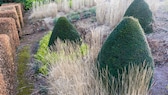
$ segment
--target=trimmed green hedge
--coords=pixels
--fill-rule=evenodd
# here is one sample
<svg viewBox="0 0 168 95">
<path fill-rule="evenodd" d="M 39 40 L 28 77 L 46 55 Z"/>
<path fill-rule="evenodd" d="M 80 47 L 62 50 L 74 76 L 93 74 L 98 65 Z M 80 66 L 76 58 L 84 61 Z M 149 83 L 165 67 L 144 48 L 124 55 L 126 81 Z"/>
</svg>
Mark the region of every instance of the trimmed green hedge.
<svg viewBox="0 0 168 95">
<path fill-rule="evenodd" d="M 39 43 L 39 47 L 37 52 L 34 57 L 39 61 L 43 62 L 41 63 L 46 63 L 46 61 L 44 57 L 45 57 L 45 56 L 48 52 L 48 43 L 51 36 L 51 33 L 53 32 L 50 32 L 44 36 L 40 41 Z"/>
<path fill-rule="evenodd" d="M 52 32 L 48 46 L 51 47 L 49 46 L 54 45 L 55 40 L 57 40 L 57 38 L 61 39 L 62 41 L 69 40 L 76 43 L 80 43 L 80 38 L 79 34 L 73 25 L 64 17 L 60 17 L 56 23 Z"/>
<path fill-rule="evenodd" d="M 133 17 L 138 19 L 141 25 L 144 30 L 145 33 L 149 33 L 153 32 L 152 24 L 153 22 L 153 18 L 151 10 L 149 8 L 148 4 L 143 0 L 134 0 L 127 10 L 124 16 L 133 16 Z"/>
<path fill-rule="evenodd" d="M 105 70 L 107 65 L 108 69 L 108 70 L 110 74 L 111 75 L 117 78 L 118 78 L 118 70 L 121 75 L 122 73 L 122 69 L 127 68 L 129 64 L 135 64 L 139 65 L 144 63 L 142 62 L 145 62 L 147 66 L 152 67 L 153 70 L 154 64 L 153 60 L 149 46 L 144 34 L 143 30 L 140 25 L 137 19 L 135 19 L 132 17 L 125 17 L 116 28 L 112 32 L 104 43 L 99 53 L 98 58 L 99 69 L 101 72 L 104 68 Z"/>
</svg>

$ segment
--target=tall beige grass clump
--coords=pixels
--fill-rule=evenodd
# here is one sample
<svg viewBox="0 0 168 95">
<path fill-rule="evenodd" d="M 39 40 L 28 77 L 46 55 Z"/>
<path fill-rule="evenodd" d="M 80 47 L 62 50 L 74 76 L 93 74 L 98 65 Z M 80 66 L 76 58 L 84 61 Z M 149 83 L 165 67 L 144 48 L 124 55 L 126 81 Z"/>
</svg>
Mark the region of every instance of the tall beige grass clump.
<svg viewBox="0 0 168 95">
<path fill-rule="evenodd" d="M 86 7 L 89 8 L 93 6 L 95 6 L 95 0 L 72 0 L 72 9 L 76 11 L 78 10 Z"/>
<path fill-rule="evenodd" d="M 96 17 L 98 21 L 98 23 L 102 24 L 106 24 L 110 26 L 111 27 L 113 27 L 118 24 L 123 17 L 125 12 L 133 0 L 97 0 L 96 3 L 97 3 L 96 8 Z"/>
<path fill-rule="evenodd" d="M 75 46 L 75 48 L 74 49 L 74 45 L 69 43 L 67 45 L 63 44 L 59 41 L 57 41 L 57 48 L 56 46 L 57 51 L 61 51 L 62 52 L 57 52 L 58 56 L 60 56 L 61 57 L 55 60 L 57 61 L 51 61 L 51 59 L 50 58 L 46 58 L 52 63 L 51 68 L 49 74 L 48 81 L 49 79 L 49 94 L 52 95 L 93 95 L 97 94 L 96 95 L 100 94 L 99 92 L 103 93 L 100 95 L 107 93 L 104 88 L 101 81 L 101 83 L 96 82 L 98 81 L 98 78 L 95 78 L 95 75 L 94 70 L 96 70 L 95 65 L 94 63 L 98 53 L 101 46 L 101 41 L 100 41 L 98 33 L 92 30 L 92 38 L 94 38 L 90 41 L 94 44 L 93 45 L 89 47 L 89 49 L 88 53 L 84 56 L 83 56 L 79 53 L 76 52 L 79 51 L 79 46 Z M 68 55 L 74 55 L 72 56 L 66 56 Z M 102 32 L 101 30 L 100 34 Z M 74 54 L 75 51 L 76 53 Z"/>
<path fill-rule="evenodd" d="M 51 66 L 51 70 L 49 74 L 49 78 L 48 79 L 50 84 L 49 93 L 51 95 L 96 95 L 100 94 L 98 93 L 99 89 L 103 90 L 100 92 L 104 92 L 105 94 L 105 89 L 101 88 L 96 88 L 97 87 L 101 87 L 101 84 L 100 86 L 96 86 L 96 81 L 94 77 L 94 73 L 92 70 L 94 66 L 89 66 L 95 64 L 90 64 L 90 62 L 87 62 L 93 59 L 87 58 L 90 56 L 86 56 L 86 58 L 83 58 L 79 55 L 74 55 L 72 59 L 71 56 L 66 56 L 67 53 L 64 54 L 60 56 L 64 58 L 57 59 L 59 60 L 55 61 L 54 65 Z M 77 51 L 71 48 L 72 51 L 70 52 L 75 51 L 75 52 Z M 94 88 L 96 89 L 91 89 Z"/>
<path fill-rule="evenodd" d="M 72 10 L 77 11 L 86 7 L 89 8 L 93 6 L 95 6 L 95 1 L 93 0 L 71 0 L 71 6 Z"/>
<path fill-rule="evenodd" d="M 58 10 L 61 11 L 66 12 L 66 13 L 70 11 L 70 10 L 77 11 L 86 7 L 91 8 L 89 7 L 95 6 L 95 0 L 55 0 L 55 2 L 56 2 L 58 6 Z"/>
<path fill-rule="evenodd" d="M 62 11 L 62 1 L 64 0 L 53 0 L 56 2 L 58 11 Z"/>
<path fill-rule="evenodd" d="M 127 68 L 130 70 L 128 70 L 128 74 L 125 72 L 127 71 L 125 68 L 124 71 L 126 71 L 121 75 L 122 77 L 122 81 L 118 83 L 120 84 L 118 85 L 122 85 L 118 88 L 122 91 L 118 92 L 121 93 L 118 95 L 149 95 L 149 85 L 151 81 L 152 75 L 153 77 L 153 71 L 151 67 L 150 69 L 147 65 L 146 67 L 146 63 L 144 61 L 143 65 L 131 65 Z"/>
<path fill-rule="evenodd" d="M 87 7 L 91 7 L 95 5 L 95 0 L 85 0 L 85 6 Z"/>
<path fill-rule="evenodd" d="M 106 71 L 108 71 L 107 69 L 102 72 L 101 73 L 105 79 L 105 83 L 104 84 L 106 88 L 106 92 L 107 91 L 110 93 L 107 95 L 149 95 L 151 94 L 149 88 L 149 84 L 151 83 L 151 79 L 153 74 L 152 68 L 148 67 L 144 64 L 146 64 L 145 61 L 142 65 L 132 64 L 131 63 L 128 67 L 128 72 L 126 68 L 123 69 L 123 73 L 121 74 L 119 74 L 118 79 L 115 79 L 115 78 L 111 76 L 111 81 L 112 79 L 111 84 L 107 79 L 109 78 L 107 78 L 110 74 Z"/>
<path fill-rule="evenodd" d="M 70 5 L 69 0 L 54 0 L 57 5 L 57 8 L 59 12 L 65 12 L 66 13 L 70 11 Z"/>
<path fill-rule="evenodd" d="M 55 17 L 57 14 L 57 4 L 54 2 L 48 1 L 50 2 L 40 2 L 37 1 L 33 2 L 33 7 L 32 12 L 29 18 L 38 18 L 51 17 Z"/>
<path fill-rule="evenodd" d="M 68 1 L 67 0 L 63 0 L 62 5 L 62 11 L 65 11 L 63 12 L 68 13 L 70 10 L 70 6 Z"/>
<path fill-rule="evenodd" d="M 77 46 L 68 42 L 64 43 L 64 44 L 60 41 L 59 40 L 56 42 L 57 46 L 52 48 L 56 50 L 59 57 L 55 58 L 52 58 L 51 56 L 47 58 L 50 64 L 51 64 L 50 67 L 48 79 L 49 85 L 48 87 L 49 91 L 49 95 L 147 95 L 148 91 L 148 85 L 149 85 L 152 74 L 152 70 L 144 65 L 144 69 L 139 69 L 141 68 L 137 65 L 133 65 L 129 66 L 128 74 L 127 75 L 125 68 L 124 70 L 125 72 L 121 75 L 119 76 L 122 76 L 122 80 L 116 80 L 112 77 L 113 82 L 111 83 L 112 87 L 109 87 L 108 81 L 108 75 L 107 70 L 106 70 L 100 74 L 103 74 L 106 79 L 105 83 L 106 81 L 105 85 L 104 82 L 99 76 L 99 72 L 97 69 L 96 65 L 95 65 L 98 53 L 102 44 L 101 38 L 101 34 L 99 34 L 103 31 L 96 31 L 92 28 L 92 35 L 91 40 L 90 40 L 92 44 L 90 45 L 88 49 L 88 53 L 84 56 L 77 52 L 80 48 Z M 121 90 L 118 92 L 117 88 Z M 120 81 L 118 82 L 116 84 L 116 81 Z"/>
<path fill-rule="evenodd" d="M 129 6 L 133 1 L 134 0 L 96 0 L 96 17 L 99 24 L 104 24 L 108 25 L 112 28 L 116 26 L 122 19 L 126 11 Z M 153 13 L 155 13 L 159 6 L 159 0 L 145 0 L 148 4 L 150 9 L 151 9 Z"/>
</svg>

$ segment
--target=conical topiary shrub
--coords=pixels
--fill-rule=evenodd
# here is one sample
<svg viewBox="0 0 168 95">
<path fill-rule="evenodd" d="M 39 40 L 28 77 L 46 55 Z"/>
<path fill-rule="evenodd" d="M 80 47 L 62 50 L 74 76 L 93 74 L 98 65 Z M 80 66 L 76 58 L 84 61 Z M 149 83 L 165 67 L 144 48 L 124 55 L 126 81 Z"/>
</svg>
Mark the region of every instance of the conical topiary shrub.
<svg viewBox="0 0 168 95">
<path fill-rule="evenodd" d="M 152 24 L 153 22 L 153 18 L 151 10 L 149 8 L 148 4 L 143 0 L 134 0 L 128 8 L 127 11 L 126 11 L 124 16 L 133 16 L 133 17 L 138 19 L 139 21 L 139 22 L 144 30 L 145 33 L 149 33 L 153 32 Z"/>
<path fill-rule="evenodd" d="M 122 69 L 126 68 L 131 64 L 135 64 L 140 65 L 144 63 L 144 61 L 149 68 L 150 66 L 152 70 L 154 66 L 154 64 L 153 59 L 151 54 L 149 46 L 145 37 L 144 34 L 143 30 L 140 25 L 137 19 L 136 19 L 132 17 L 125 17 L 120 23 L 109 36 L 105 42 L 104 43 L 99 53 L 98 58 L 98 68 L 101 72 L 104 68 L 104 70 L 108 68 L 108 72 L 113 76 L 116 78 L 118 78 L 118 70 L 121 75 L 122 73 Z"/>
<path fill-rule="evenodd" d="M 73 42 L 80 43 L 80 38 L 79 34 L 73 25 L 64 17 L 60 17 L 55 25 L 50 38 L 48 46 L 49 46 L 53 45 L 55 40 L 57 40 L 57 38 L 58 38 L 64 41 L 67 40 L 69 40 Z"/>
</svg>

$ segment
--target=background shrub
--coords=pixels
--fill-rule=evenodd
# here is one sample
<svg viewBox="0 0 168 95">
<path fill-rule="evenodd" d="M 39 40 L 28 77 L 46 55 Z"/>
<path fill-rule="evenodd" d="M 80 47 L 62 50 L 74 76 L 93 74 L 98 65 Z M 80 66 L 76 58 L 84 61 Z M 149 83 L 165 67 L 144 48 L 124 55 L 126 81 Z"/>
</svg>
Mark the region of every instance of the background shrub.
<svg viewBox="0 0 168 95">
<path fill-rule="evenodd" d="M 43 0 L 20 0 L 24 5 L 26 10 L 28 10 L 32 8 L 32 6 L 33 2 L 38 1 L 45 1 Z"/>
<path fill-rule="evenodd" d="M 48 46 L 53 45 L 56 39 L 59 38 L 61 40 L 66 41 L 64 40 L 69 40 L 73 42 L 79 42 L 80 41 L 80 37 L 79 34 L 73 25 L 64 17 L 60 17 L 55 25 L 51 35 L 50 40 Z"/>
<path fill-rule="evenodd" d="M 150 49 L 146 40 L 145 36 L 141 27 L 138 21 L 132 17 L 125 17 L 120 23 L 109 36 L 102 47 L 100 51 L 98 56 L 99 68 L 101 70 L 106 69 L 106 65 L 110 75 L 111 75 L 117 78 L 118 78 L 118 71 L 121 75 L 123 73 L 122 71 L 123 69 L 128 67 L 129 64 L 135 64 L 139 65 L 139 66 L 145 62 L 147 66 L 151 67 L 153 70 L 154 64 L 153 59 L 151 54 Z"/>
<path fill-rule="evenodd" d="M 143 0 L 134 0 L 125 13 L 124 17 L 125 16 L 133 16 L 133 17 L 138 19 L 141 25 L 144 30 L 145 33 L 149 33 L 153 32 L 152 24 L 153 20 L 153 18 L 151 10 L 149 8 L 148 4 Z"/>
<path fill-rule="evenodd" d="M 24 4 L 26 10 L 30 9 L 31 7 L 32 9 L 32 3 L 36 0 L 25 0 L 21 2 Z"/>
<path fill-rule="evenodd" d="M 80 19 L 81 19 L 80 14 L 79 12 L 73 12 L 75 13 L 71 13 L 67 15 L 67 19 L 71 22 L 76 21 Z"/>
<path fill-rule="evenodd" d="M 32 6 L 33 2 L 38 1 L 47 1 L 45 0 L 1 0 L 3 1 L 0 0 L 0 5 L 4 3 L 11 3 L 15 2 L 18 3 L 22 3 L 23 4 L 25 9 L 28 10 L 32 8 Z"/>
</svg>

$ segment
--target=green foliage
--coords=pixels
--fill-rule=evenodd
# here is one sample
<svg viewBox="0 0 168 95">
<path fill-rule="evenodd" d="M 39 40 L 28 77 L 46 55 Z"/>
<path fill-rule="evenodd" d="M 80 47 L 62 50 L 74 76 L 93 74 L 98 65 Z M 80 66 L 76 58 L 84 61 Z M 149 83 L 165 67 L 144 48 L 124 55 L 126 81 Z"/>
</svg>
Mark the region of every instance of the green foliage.
<svg viewBox="0 0 168 95">
<path fill-rule="evenodd" d="M 39 73 L 41 73 L 45 75 L 49 74 L 48 73 L 48 65 L 47 64 L 43 64 L 39 69 Z"/>
<path fill-rule="evenodd" d="M 91 21 L 92 23 L 97 21 L 96 17 L 91 17 Z"/>
<path fill-rule="evenodd" d="M 86 44 L 82 43 L 80 47 L 80 52 L 82 55 L 86 55 L 88 51 L 88 46 Z"/>
<path fill-rule="evenodd" d="M 59 54 L 58 56 L 57 51 L 47 51 L 46 55 L 43 56 L 45 57 L 43 57 L 46 62 L 47 63 L 43 63 L 39 66 L 38 73 L 40 73 L 46 75 L 47 75 L 49 71 L 48 68 L 51 63 L 56 63 L 54 61 L 58 60 L 59 58 L 66 57 L 66 56 L 61 56 L 61 54 Z M 88 50 L 88 46 L 86 44 L 82 43 L 79 48 L 79 51 L 77 51 L 71 54 L 67 55 L 67 56 L 71 56 L 71 58 L 75 58 L 73 57 L 77 54 L 75 53 L 78 53 L 83 56 L 87 54 Z M 62 52 L 64 55 L 65 51 L 63 50 L 62 50 L 58 52 Z M 63 46 L 63 44 L 66 45 L 66 43 L 62 43 Z"/>
<path fill-rule="evenodd" d="M 60 17 L 55 25 L 51 35 L 50 40 L 48 46 L 54 45 L 55 40 L 57 40 L 57 38 L 58 38 L 63 41 L 68 40 L 69 40 L 76 43 L 80 43 L 80 38 L 79 34 L 73 25 L 64 17 Z"/>
<path fill-rule="evenodd" d="M 40 41 L 39 43 L 39 47 L 37 53 L 33 56 L 35 57 L 37 61 L 41 62 L 41 64 L 37 64 L 34 68 L 36 72 L 37 73 L 41 73 L 45 75 L 47 75 L 48 71 L 48 65 L 49 65 L 46 59 L 46 56 L 50 56 L 48 54 L 49 52 L 48 47 L 48 43 L 52 32 L 50 32 L 44 36 Z M 53 57 L 55 57 L 54 54 L 51 53 L 50 55 Z"/>
<path fill-rule="evenodd" d="M 96 9 L 97 8 L 93 7 L 88 10 L 84 10 L 81 14 L 82 15 L 81 18 L 88 18 L 92 16 L 96 16 Z"/>
<path fill-rule="evenodd" d="M 32 9 L 32 3 L 36 0 L 25 0 L 27 1 L 23 2 L 26 10 L 30 9 L 31 7 Z"/>
<path fill-rule="evenodd" d="M 86 12 L 83 12 L 83 14 L 82 18 L 89 18 L 92 14 L 92 13 L 88 11 L 84 11 Z"/>
<path fill-rule="evenodd" d="M 133 16 L 133 17 L 138 19 L 141 25 L 144 30 L 145 33 L 149 33 L 153 32 L 152 24 L 153 22 L 153 18 L 151 10 L 149 8 L 148 4 L 143 0 L 134 0 L 127 10 L 124 16 Z"/>
<path fill-rule="evenodd" d="M 151 54 L 149 46 L 144 35 L 143 30 L 140 25 L 138 21 L 132 17 L 125 17 L 120 23 L 112 32 L 104 43 L 99 53 L 98 58 L 98 62 L 99 70 L 101 71 L 107 67 L 110 74 L 116 78 L 118 78 L 118 71 L 120 75 L 121 73 L 122 75 L 122 69 L 127 68 L 131 64 L 135 64 L 140 65 L 144 63 L 145 62 L 147 66 L 152 68 L 153 70 L 154 64 L 153 59 Z"/>
<path fill-rule="evenodd" d="M 93 7 L 89 9 L 89 13 L 90 11 L 92 15 L 95 16 L 96 16 L 96 7 Z"/>
<path fill-rule="evenodd" d="M 31 9 L 32 7 L 33 2 L 38 1 L 46 1 L 44 0 L 15 0 L 15 2 L 19 2 L 23 4 L 24 5 L 24 9 L 27 10 Z"/>
<path fill-rule="evenodd" d="M 43 62 L 41 63 L 46 63 L 46 62 L 45 58 L 44 58 L 48 51 L 48 44 L 51 34 L 51 32 L 50 32 L 44 36 L 40 41 L 39 44 L 39 48 L 37 52 L 34 57 L 39 61 Z"/>
<path fill-rule="evenodd" d="M 37 59 L 39 62 L 35 63 L 34 67 L 33 68 L 36 74 L 42 73 L 40 74 L 47 75 L 49 70 L 49 68 L 48 70 L 50 63 L 50 61 L 54 60 L 52 59 L 57 60 L 58 58 L 57 53 L 56 52 L 52 52 L 48 50 L 45 50 L 46 53 L 47 54 L 42 57 L 43 59 L 42 58 L 43 62 L 41 60 Z M 51 58 L 48 60 L 46 59 Z M 47 45 L 46 44 L 46 46 L 47 46 Z M 44 63 L 44 61 L 45 61 L 45 62 Z"/>
<path fill-rule="evenodd" d="M 73 13 L 69 14 L 68 13 L 67 18 L 70 22 L 74 22 L 75 21 L 80 20 L 80 14 L 77 12 Z"/>
<path fill-rule="evenodd" d="M 49 0 L 10 0 L 12 1 L 2 0 L 3 1 L 0 0 L 0 5 L 4 3 L 8 3 L 12 2 L 21 3 L 24 5 L 24 9 L 27 10 L 31 9 L 32 7 L 32 3 L 36 1 L 40 1 L 44 2 Z"/>
</svg>

